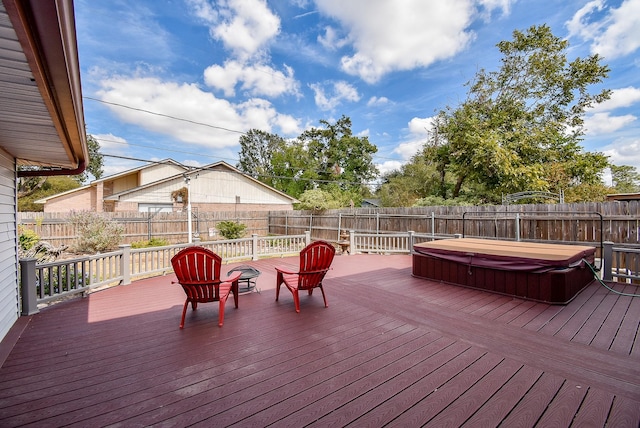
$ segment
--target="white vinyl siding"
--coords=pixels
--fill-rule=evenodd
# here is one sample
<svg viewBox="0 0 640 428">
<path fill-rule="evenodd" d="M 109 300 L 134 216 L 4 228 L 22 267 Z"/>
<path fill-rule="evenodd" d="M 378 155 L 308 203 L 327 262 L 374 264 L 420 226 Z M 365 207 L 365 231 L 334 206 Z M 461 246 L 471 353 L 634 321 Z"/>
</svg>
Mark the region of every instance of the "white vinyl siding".
<svg viewBox="0 0 640 428">
<path fill-rule="evenodd" d="M 17 266 L 16 198 L 15 177 L 15 163 L 5 152 L 0 151 L 0 340 L 4 337 L 18 318 L 19 313 Z"/>
</svg>

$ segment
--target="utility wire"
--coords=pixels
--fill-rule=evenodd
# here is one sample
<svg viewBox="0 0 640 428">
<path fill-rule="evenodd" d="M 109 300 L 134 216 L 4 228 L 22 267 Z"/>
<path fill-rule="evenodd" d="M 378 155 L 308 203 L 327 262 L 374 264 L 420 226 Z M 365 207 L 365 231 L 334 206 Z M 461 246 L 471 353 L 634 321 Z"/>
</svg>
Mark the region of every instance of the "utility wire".
<svg viewBox="0 0 640 428">
<path fill-rule="evenodd" d="M 83 98 L 101 103 L 120 107 L 132 110 L 146 113 L 185 122 L 208 127 L 210 128 L 222 130 L 229 132 L 241 134 L 245 134 L 246 132 L 227 128 L 210 124 L 177 117 L 170 115 L 160 113 L 151 111 L 145 109 L 137 108 L 117 103 L 109 102 L 102 100 L 90 97 L 83 97 Z"/>
</svg>

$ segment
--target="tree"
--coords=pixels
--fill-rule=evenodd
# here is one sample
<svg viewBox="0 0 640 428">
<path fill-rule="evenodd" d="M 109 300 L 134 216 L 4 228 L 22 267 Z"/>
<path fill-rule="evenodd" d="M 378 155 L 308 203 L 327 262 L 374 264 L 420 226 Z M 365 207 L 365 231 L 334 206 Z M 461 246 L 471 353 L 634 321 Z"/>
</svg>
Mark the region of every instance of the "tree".
<svg viewBox="0 0 640 428">
<path fill-rule="evenodd" d="M 377 151 L 377 147 L 369 142 L 368 138 L 353 136 L 351 128 L 352 124 L 350 117 L 343 116 L 333 124 L 326 120 L 320 120 L 322 127 L 309 129 L 299 136 L 297 140 L 302 141 L 308 152 L 308 159 L 314 159 L 313 165 L 316 169 L 318 184 L 337 182 L 343 190 L 361 189 L 371 180 L 377 176 L 377 169 L 373 161 L 373 156 Z"/>
<path fill-rule="evenodd" d="M 442 110 L 435 124 L 434 134 L 442 138 L 448 154 L 447 164 L 439 164 L 455 177 L 455 185 L 449 197 L 458 198 L 465 182 L 473 181 L 490 200 L 499 201 L 501 194 L 530 190 L 555 191 L 582 184 L 596 184 L 608 164 L 606 156 L 600 153 L 584 153 L 579 143 L 584 134 L 583 117 L 586 109 L 609 98 L 610 90 L 602 90 L 593 94 L 588 89 L 593 85 L 601 82 L 608 76 L 609 68 L 600 64 L 601 58 L 596 54 L 583 59 L 578 58 L 570 62 L 567 58 L 568 42 L 555 37 L 547 25 L 530 27 L 526 32 L 514 31 L 513 40 L 499 42 L 498 47 L 503 56 L 501 68 L 496 72 L 479 71 L 470 83 L 467 98 L 459 107 Z M 557 181 L 550 181 L 548 177 L 555 177 Z"/>
<path fill-rule="evenodd" d="M 79 182 L 70 176 L 53 176 L 51 177 L 21 177 L 19 180 L 18 203 L 18 211 L 23 212 L 40 212 L 44 210 L 44 205 L 34 203 L 34 201 L 56 194 L 80 187 Z M 31 185 L 36 185 L 33 187 L 28 187 Z"/>
<path fill-rule="evenodd" d="M 77 181 L 82 184 L 88 181 L 88 172 L 96 179 L 100 179 L 102 177 L 103 173 L 104 160 L 102 154 L 99 152 L 100 148 L 99 142 L 92 135 L 88 134 L 86 138 L 89 158 L 84 172 L 76 176 Z"/>
<path fill-rule="evenodd" d="M 89 163 L 87 166 L 87 171 L 92 174 L 95 179 L 100 179 L 104 173 L 103 169 L 104 163 L 103 155 L 99 152 L 100 148 L 100 144 L 92 135 L 88 134 L 87 137 L 87 141 L 89 156 Z"/>
<path fill-rule="evenodd" d="M 351 120 L 344 115 L 335 124 L 325 120 L 320 121 L 322 127 L 309 129 L 292 141 L 287 141 L 276 135 L 257 130 L 251 130 L 240 138 L 241 147 L 239 169 L 265 183 L 296 198 L 300 197 L 305 191 L 319 188 L 328 191 L 338 200 L 352 202 L 370 194 L 367 183 L 377 175 L 377 170 L 373 162 L 372 155 L 377 152 L 377 147 L 369 142 L 367 137 L 357 137 L 352 134 Z M 344 192 L 338 198 L 337 191 Z"/>
<path fill-rule="evenodd" d="M 614 165 L 610 165 L 610 167 L 612 178 L 612 184 L 616 193 L 633 193 L 640 192 L 640 176 L 635 167 L 626 165 L 618 166 Z"/>
<path fill-rule="evenodd" d="M 241 136 L 239 141 L 241 148 L 239 156 L 239 162 L 237 166 L 243 172 L 261 181 L 270 186 L 274 186 L 274 173 L 273 159 L 275 154 L 285 149 L 286 144 L 285 140 L 280 136 L 256 129 L 251 129 L 245 134 Z"/>
</svg>

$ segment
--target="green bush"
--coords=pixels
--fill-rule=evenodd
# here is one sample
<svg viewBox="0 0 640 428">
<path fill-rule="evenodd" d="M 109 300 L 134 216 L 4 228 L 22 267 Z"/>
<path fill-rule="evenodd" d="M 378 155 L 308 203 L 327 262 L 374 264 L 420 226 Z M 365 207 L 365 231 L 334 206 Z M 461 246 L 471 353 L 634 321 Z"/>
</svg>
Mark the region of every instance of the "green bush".
<svg viewBox="0 0 640 428">
<path fill-rule="evenodd" d="M 121 237 L 124 229 L 123 226 L 97 213 L 86 211 L 74 213 L 69 217 L 69 222 L 75 226 L 77 236 L 73 250 L 77 252 L 86 253 L 93 253 L 107 251 L 116 249 L 121 241 Z"/>
<path fill-rule="evenodd" d="M 131 245 L 132 248 L 145 248 L 162 246 L 166 246 L 170 245 L 169 241 L 165 239 L 157 238 L 153 238 L 150 240 L 146 240 L 133 242 Z"/>
<path fill-rule="evenodd" d="M 30 229 L 27 229 L 23 227 L 19 227 L 19 243 L 20 247 L 23 251 L 27 251 L 31 249 L 40 239 L 36 232 Z"/>
<path fill-rule="evenodd" d="M 222 221 L 217 224 L 217 228 L 222 236 L 227 239 L 237 239 L 243 237 L 247 226 L 243 224 L 237 222 L 231 221 Z"/>
</svg>

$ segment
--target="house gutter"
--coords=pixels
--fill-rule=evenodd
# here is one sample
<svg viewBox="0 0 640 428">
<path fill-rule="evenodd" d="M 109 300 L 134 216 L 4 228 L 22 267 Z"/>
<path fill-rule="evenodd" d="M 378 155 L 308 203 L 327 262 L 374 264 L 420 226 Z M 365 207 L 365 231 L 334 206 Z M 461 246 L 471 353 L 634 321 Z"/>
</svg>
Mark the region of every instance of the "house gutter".
<svg viewBox="0 0 640 428">
<path fill-rule="evenodd" d="M 56 169 L 50 169 L 28 170 L 21 170 L 17 171 L 18 177 L 26 177 L 49 176 L 72 175 L 76 175 L 80 174 L 84 172 L 86 168 L 86 164 L 84 160 L 79 162 L 77 169 L 66 169 L 62 168 Z"/>
</svg>

